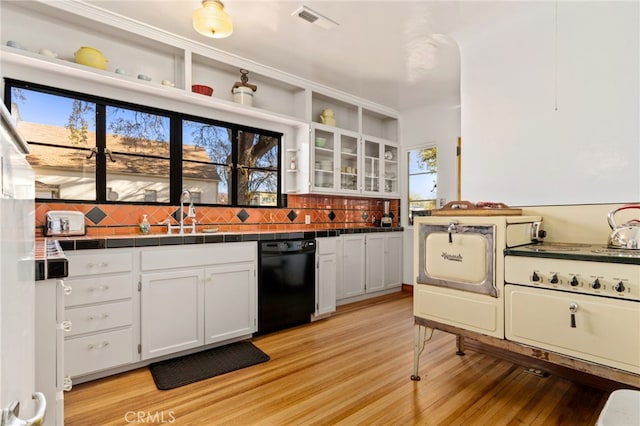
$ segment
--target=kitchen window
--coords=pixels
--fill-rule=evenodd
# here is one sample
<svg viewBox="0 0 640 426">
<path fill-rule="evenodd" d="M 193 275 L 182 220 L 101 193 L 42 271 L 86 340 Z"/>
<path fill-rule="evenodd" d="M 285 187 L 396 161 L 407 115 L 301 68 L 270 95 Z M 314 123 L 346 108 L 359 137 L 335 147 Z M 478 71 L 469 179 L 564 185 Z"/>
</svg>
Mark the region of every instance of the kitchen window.
<svg viewBox="0 0 640 426">
<path fill-rule="evenodd" d="M 241 206 L 278 206 L 281 199 L 280 170 L 281 134 L 259 129 L 135 105 L 8 79 L 5 85 L 6 102 L 31 149 L 28 160 L 34 169 L 38 188 L 38 200 L 56 199 L 69 201 L 116 202 L 176 204 L 183 189 L 190 190 L 194 202 L 199 204 Z"/>
<path fill-rule="evenodd" d="M 413 217 L 425 215 L 436 207 L 437 187 L 437 149 L 435 146 L 408 151 L 408 184 L 409 224 L 413 225 Z"/>
</svg>

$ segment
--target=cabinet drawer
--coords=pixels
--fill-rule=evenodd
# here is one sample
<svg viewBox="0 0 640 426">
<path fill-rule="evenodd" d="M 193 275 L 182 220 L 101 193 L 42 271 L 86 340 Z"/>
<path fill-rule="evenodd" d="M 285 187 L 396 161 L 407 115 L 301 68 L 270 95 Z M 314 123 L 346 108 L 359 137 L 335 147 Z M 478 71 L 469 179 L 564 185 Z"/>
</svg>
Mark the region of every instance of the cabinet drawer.
<svg viewBox="0 0 640 426">
<path fill-rule="evenodd" d="M 248 242 L 244 243 L 224 243 L 195 247 L 173 248 L 156 248 L 144 249 L 141 253 L 141 260 L 140 267 L 142 271 L 148 271 L 172 268 L 185 268 L 243 262 L 252 262 L 257 260 L 257 243 L 253 242 Z"/>
<path fill-rule="evenodd" d="M 114 300 L 132 298 L 133 289 L 132 276 L 130 272 L 125 274 L 112 275 L 105 277 L 73 278 L 65 280 L 66 285 L 72 288 L 71 294 L 65 296 L 65 307 L 69 307 L 79 305 L 104 302 Z"/>
<path fill-rule="evenodd" d="M 124 329 L 82 337 L 66 339 L 64 344 L 65 368 L 65 375 L 73 377 L 133 362 L 133 336 L 132 327 Z"/>
<path fill-rule="evenodd" d="M 67 253 L 68 263 L 68 277 L 109 273 L 126 272 L 131 272 L 133 265 L 133 255 L 131 251 L 119 252 L 114 249 L 107 249 L 103 250 L 91 250 L 86 253 L 82 252 L 78 253 Z"/>
<path fill-rule="evenodd" d="M 113 328 L 130 325 L 132 324 L 132 303 L 130 300 L 121 302 L 74 308 L 67 309 L 65 313 L 65 319 L 72 322 L 72 327 L 66 336 L 71 336 Z"/>
</svg>

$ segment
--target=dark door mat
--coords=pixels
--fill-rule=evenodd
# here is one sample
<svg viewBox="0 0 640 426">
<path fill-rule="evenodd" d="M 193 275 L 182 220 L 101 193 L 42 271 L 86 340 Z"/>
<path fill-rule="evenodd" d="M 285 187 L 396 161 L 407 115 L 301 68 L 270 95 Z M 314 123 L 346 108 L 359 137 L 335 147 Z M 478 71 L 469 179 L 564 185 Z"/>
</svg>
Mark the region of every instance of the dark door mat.
<svg viewBox="0 0 640 426">
<path fill-rule="evenodd" d="M 250 342 L 243 341 L 168 360 L 150 364 L 149 368 L 158 389 L 163 390 L 168 390 L 243 368 L 268 361 L 271 358 Z"/>
</svg>

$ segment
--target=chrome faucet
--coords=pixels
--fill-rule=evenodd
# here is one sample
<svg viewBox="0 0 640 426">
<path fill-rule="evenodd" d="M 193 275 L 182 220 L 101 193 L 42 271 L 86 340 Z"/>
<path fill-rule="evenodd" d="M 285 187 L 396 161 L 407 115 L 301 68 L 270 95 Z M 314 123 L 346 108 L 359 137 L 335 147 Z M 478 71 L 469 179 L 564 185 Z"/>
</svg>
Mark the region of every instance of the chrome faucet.
<svg viewBox="0 0 640 426">
<path fill-rule="evenodd" d="M 190 191 L 186 189 L 182 191 L 180 198 L 180 212 L 179 229 L 179 233 L 182 234 L 184 233 L 184 204 L 188 196 L 189 207 L 188 207 L 187 218 L 191 218 L 193 223 L 195 219 L 195 209 L 193 205 L 192 195 L 191 195 Z M 192 226 L 192 233 L 196 232 L 195 231 L 195 226 Z"/>
</svg>

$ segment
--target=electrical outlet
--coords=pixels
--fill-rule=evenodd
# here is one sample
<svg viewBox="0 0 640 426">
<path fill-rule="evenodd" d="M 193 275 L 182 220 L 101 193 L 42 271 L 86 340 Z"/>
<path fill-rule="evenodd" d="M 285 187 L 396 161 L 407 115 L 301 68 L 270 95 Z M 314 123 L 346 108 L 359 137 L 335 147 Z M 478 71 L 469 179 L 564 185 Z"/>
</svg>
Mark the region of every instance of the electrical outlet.
<svg viewBox="0 0 640 426">
<path fill-rule="evenodd" d="M 305 224 L 310 224 L 311 222 L 311 216 L 309 215 L 305 215 Z"/>
<path fill-rule="evenodd" d="M 440 198 L 439 201 L 440 207 L 444 206 L 446 203 L 446 199 L 444 198 Z"/>
</svg>

